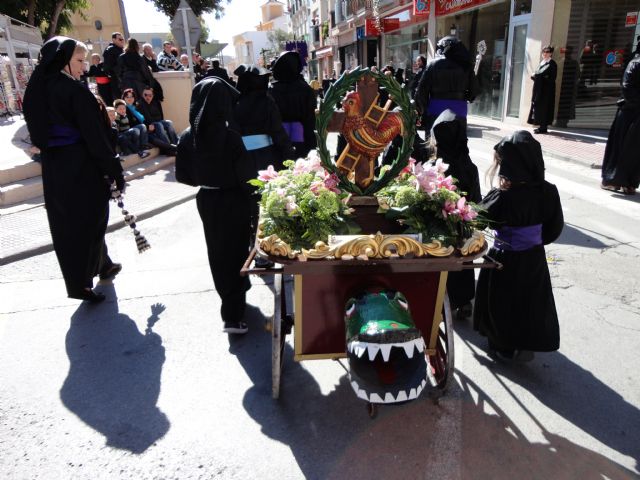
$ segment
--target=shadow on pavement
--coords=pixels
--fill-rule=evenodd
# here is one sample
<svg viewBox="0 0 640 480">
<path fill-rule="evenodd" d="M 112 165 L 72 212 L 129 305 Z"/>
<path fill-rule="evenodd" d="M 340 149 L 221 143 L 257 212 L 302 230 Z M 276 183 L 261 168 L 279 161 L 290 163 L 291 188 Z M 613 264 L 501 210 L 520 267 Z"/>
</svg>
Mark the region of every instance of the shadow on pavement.
<svg viewBox="0 0 640 480">
<path fill-rule="evenodd" d="M 540 402 L 560 416 L 611 449 L 634 459 L 636 463 L 635 469 L 640 469 L 640 411 L 633 405 L 629 403 L 617 392 L 558 351 L 559 352 L 537 354 L 536 360 L 526 364 L 507 364 L 495 362 L 484 356 L 474 355 L 478 362 L 493 372 L 504 388 L 508 389 L 500 377 L 517 384 L 529 391 Z M 456 323 L 456 332 L 467 344 L 483 351 L 486 347 L 486 339 L 473 330 L 470 324 Z M 548 432 L 534 417 L 533 420 L 548 438 L 559 438 Z M 602 478 L 602 477 L 576 475 L 568 478 Z M 538 478 L 561 478 L 542 475 Z M 569 442 L 563 438 L 565 448 Z M 527 409 L 521 404 L 524 410 L 531 416 Z M 581 449 L 576 445 L 571 446 L 575 449 Z"/>
<path fill-rule="evenodd" d="M 500 130 L 495 127 L 487 125 L 481 125 L 469 123 L 467 129 L 467 138 L 482 138 L 484 132 L 499 132 Z"/>
<path fill-rule="evenodd" d="M 170 424 L 165 414 L 156 407 L 160 390 L 162 369 L 165 359 L 165 350 L 162 344 L 162 338 L 151 330 L 165 307 L 161 304 L 153 304 L 144 333 L 139 331 L 135 322 L 127 315 L 118 311 L 116 292 L 111 284 L 100 289 L 107 297 L 106 301 L 98 305 L 81 304 L 71 317 L 71 325 L 66 337 L 66 349 L 70 364 L 69 372 L 60 391 L 60 396 L 63 404 L 89 426 L 105 436 L 106 445 L 138 454 L 142 453 L 168 432 Z"/>
<path fill-rule="evenodd" d="M 271 399 L 271 341 L 269 333 L 263 330 L 264 317 L 252 306 L 245 315 L 251 330 L 243 337 L 230 339 L 229 351 L 235 355 L 253 382 L 243 399 L 244 408 L 261 427 L 262 433 L 290 448 L 304 477 L 308 479 L 433 478 L 491 478 L 495 479 L 530 478 L 564 478 L 601 479 L 603 473 L 612 480 L 632 478 L 633 474 L 601 455 L 548 432 L 544 432 L 549 444 L 530 442 L 480 387 L 458 372 L 458 383 L 454 383 L 446 396 L 435 400 L 424 394 L 419 400 L 404 405 L 380 407 L 378 417 L 372 420 L 368 417 L 365 403 L 356 398 L 345 375 L 341 375 L 338 384 L 325 394 L 313 375 L 299 363 L 293 361 L 293 353 L 289 343 L 285 347 L 285 356 L 279 400 Z M 623 405 L 618 400 L 611 408 Z M 488 403 L 492 411 L 484 409 Z M 311 361 L 304 364 L 311 368 Z"/>
<path fill-rule="evenodd" d="M 577 228 L 571 224 L 567 223 L 566 222 L 561 235 L 554 243 L 558 244 L 569 245 L 599 249 L 606 248 L 609 246 L 594 236 L 589 235 L 584 231 L 589 231 L 581 227 Z M 611 238 L 612 242 L 616 242 L 616 239 Z M 604 235 L 598 234 L 600 236 Z"/>
</svg>

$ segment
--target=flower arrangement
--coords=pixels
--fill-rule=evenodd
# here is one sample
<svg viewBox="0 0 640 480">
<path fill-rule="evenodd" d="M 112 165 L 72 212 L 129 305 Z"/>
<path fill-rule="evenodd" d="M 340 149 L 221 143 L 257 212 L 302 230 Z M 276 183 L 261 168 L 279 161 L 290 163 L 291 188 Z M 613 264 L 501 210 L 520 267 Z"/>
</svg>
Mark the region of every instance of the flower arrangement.
<svg viewBox="0 0 640 480">
<path fill-rule="evenodd" d="M 476 206 L 467 202 L 462 192 L 458 191 L 455 178 L 445 175 L 448 165 L 439 160 L 422 164 L 411 158 L 409 163 L 389 185 L 376 193 L 381 209 L 388 218 L 399 222 L 407 227 L 406 233 L 421 233 L 424 241 L 438 240 L 444 245 L 459 246 L 463 240 L 471 236 L 473 231 L 477 229 L 482 230 L 485 226 Z"/>
<path fill-rule="evenodd" d="M 249 182 L 257 188 L 261 196 L 260 206 L 262 211 L 260 228 L 265 237 L 274 234 L 295 249 L 312 248 L 318 240 L 326 242 L 329 235 L 358 233 L 358 227 L 347 217 L 352 210 L 346 206 L 349 194 L 338 189 L 338 178 L 324 169 L 318 156 L 313 151 L 307 159 L 289 160 L 284 162 L 285 170 L 277 171 L 270 165 L 267 170 L 260 170 L 258 178 Z"/>
</svg>

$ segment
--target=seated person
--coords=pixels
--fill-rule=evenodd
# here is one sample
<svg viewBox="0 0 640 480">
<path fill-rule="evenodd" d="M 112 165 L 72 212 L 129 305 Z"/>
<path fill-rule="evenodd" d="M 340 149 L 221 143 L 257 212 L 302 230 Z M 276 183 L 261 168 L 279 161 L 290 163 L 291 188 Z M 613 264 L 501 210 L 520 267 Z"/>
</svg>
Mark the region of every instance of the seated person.
<svg viewBox="0 0 640 480">
<path fill-rule="evenodd" d="M 143 91 L 143 100 L 138 103 L 137 108 L 139 112 L 143 117 L 149 136 L 150 143 L 159 147 L 162 153 L 171 156 L 175 156 L 176 152 L 176 147 L 178 139 L 172 121 L 164 118 L 164 116 L 161 103 L 154 98 L 153 88 L 145 88 Z"/>
<path fill-rule="evenodd" d="M 118 132 L 118 145 L 121 151 L 125 155 L 129 155 L 136 152 L 141 158 L 145 158 L 150 155 L 149 151 L 145 150 L 144 146 L 148 144 L 148 136 L 146 128 L 143 123 L 137 125 L 131 126 L 129 118 L 127 115 L 127 103 L 123 100 L 119 99 L 114 102 L 114 107 L 116 112 L 115 121 Z"/>
</svg>

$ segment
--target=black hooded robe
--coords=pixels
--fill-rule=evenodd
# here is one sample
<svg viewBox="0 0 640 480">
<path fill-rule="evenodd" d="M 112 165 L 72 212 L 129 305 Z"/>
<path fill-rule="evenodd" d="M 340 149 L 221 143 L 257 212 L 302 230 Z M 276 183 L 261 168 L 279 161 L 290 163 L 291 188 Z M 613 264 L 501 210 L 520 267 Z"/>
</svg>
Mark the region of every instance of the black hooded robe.
<svg viewBox="0 0 640 480">
<path fill-rule="evenodd" d="M 25 94 L 24 110 L 28 128 L 33 142 L 42 152 L 42 177 L 46 210 L 54 247 L 69 295 L 76 295 L 84 289 L 93 287 L 93 277 L 99 273 L 103 256 L 104 238 L 108 221 L 110 192 L 109 184 L 104 177 L 122 178 L 122 167 L 111 145 L 104 123 L 104 119 L 96 99 L 82 83 L 60 72 L 61 68 L 69 62 L 75 48 L 75 40 L 54 37 L 43 46 L 43 55 L 39 65 L 40 71 L 32 76 Z M 52 134 L 53 127 L 62 128 L 68 132 L 66 136 Z M 58 43 L 57 53 L 50 50 Z"/>
<path fill-rule="evenodd" d="M 622 87 L 623 102 L 619 108 L 610 130 L 604 156 L 602 170 L 602 180 L 603 184 L 633 189 L 637 189 L 640 183 L 640 53 L 629 63 L 623 76 Z"/>
<path fill-rule="evenodd" d="M 303 129 L 303 142 L 292 142 L 297 157 L 306 157 L 310 150 L 315 149 L 317 145 L 315 134 L 315 111 L 317 107 L 317 100 L 315 92 L 305 81 L 301 74 L 302 64 L 298 52 L 284 52 L 275 62 L 273 66 L 273 74 L 274 80 L 270 86 L 269 92 L 279 109 L 284 123 L 301 122 Z"/>
<path fill-rule="evenodd" d="M 233 123 L 233 108 L 240 92 L 218 77 L 208 77 L 197 83 L 192 92 L 189 115 L 190 127 L 181 134 L 176 161 L 176 177 L 179 181 L 200 187 L 196 199 L 197 207 L 203 226 L 210 268 L 216 290 L 221 299 L 221 317 L 223 322 L 241 322 L 246 306 L 246 292 L 252 287 L 249 278 L 240 276 L 240 271 L 249 252 L 250 238 L 250 188 L 246 182 L 255 176 L 250 167 L 250 162 L 240 136 Z"/>
<path fill-rule="evenodd" d="M 500 350 L 553 351 L 559 349 L 559 325 L 544 245 L 551 243 L 559 237 L 564 224 L 562 208 L 557 188 L 544 180 L 544 166 L 539 143 L 534 140 L 529 132 L 520 131 L 502 140 L 496 147 L 502 158 L 500 174 L 513 180 L 512 187 L 506 190 L 493 189 L 484 198 L 480 205 L 486 209 L 486 216 L 494 222 L 498 231 L 507 228 L 541 225 L 540 243 L 529 248 L 516 250 L 515 242 L 505 245 L 497 242 L 488 254 L 503 265 L 502 269 L 484 269 L 480 271 L 476 291 L 474 314 L 474 328 L 488 338 L 491 347 Z"/>
<path fill-rule="evenodd" d="M 438 117 L 434 123 L 431 133 L 437 144 L 437 156 L 450 166 L 445 174 L 453 176 L 457 181 L 456 185 L 460 193 L 464 192 L 466 199 L 471 202 L 478 203 L 482 200 L 481 194 L 478 170 L 476 165 L 470 159 L 467 144 L 466 125 L 463 118 L 457 117 L 453 111 L 445 110 Z M 469 303 L 474 298 L 475 290 L 475 275 L 473 270 L 464 270 L 459 272 L 449 272 L 447 283 L 447 290 L 452 310 Z"/>
<path fill-rule="evenodd" d="M 538 125 L 545 127 L 553 123 L 555 99 L 557 70 L 557 65 L 555 61 L 551 59 L 550 61 L 538 67 L 532 78 L 534 82 L 530 111 L 528 119 L 528 124 Z"/>
</svg>

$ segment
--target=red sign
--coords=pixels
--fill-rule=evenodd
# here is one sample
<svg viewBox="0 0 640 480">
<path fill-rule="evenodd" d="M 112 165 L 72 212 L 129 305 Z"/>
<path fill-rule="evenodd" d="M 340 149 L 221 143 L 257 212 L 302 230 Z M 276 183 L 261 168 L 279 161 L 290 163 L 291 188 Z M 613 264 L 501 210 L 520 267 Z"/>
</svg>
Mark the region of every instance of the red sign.
<svg viewBox="0 0 640 480">
<path fill-rule="evenodd" d="M 626 15 L 625 27 L 635 27 L 638 22 L 638 13 L 640 12 L 628 12 Z"/>
<path fill-rule="evenodd" d="M 489 2 L 491 0 L 437 0 L 436 7 L 436 15 L 440 16 L 462 11 L 467 9 L 481 5 Z"/>
<path fill-rule="evenodd" d="M 413 15 L 420 17 L 428 18 L 430 7 L 430 0 L 413 0 Z"/>
<path fill-rule="evenodd" d="M 365 21 L 365 36 L 378 36 L 381 34 L 381 30 L 385 32 L 390 32 L 396 30 L 400 28 L 400 20 L 397 18 L 392 18 L 380 19 L 380 24 L 381 29 L 379 29 L 374 18 L 367 18 Z"/>
</svg>

